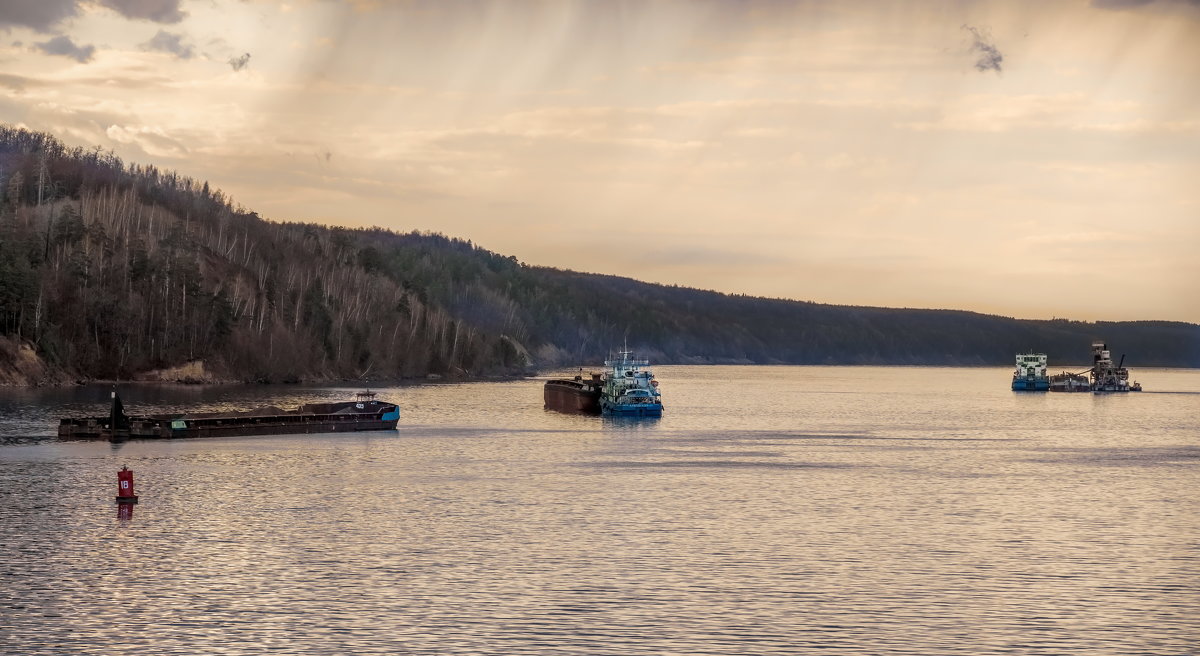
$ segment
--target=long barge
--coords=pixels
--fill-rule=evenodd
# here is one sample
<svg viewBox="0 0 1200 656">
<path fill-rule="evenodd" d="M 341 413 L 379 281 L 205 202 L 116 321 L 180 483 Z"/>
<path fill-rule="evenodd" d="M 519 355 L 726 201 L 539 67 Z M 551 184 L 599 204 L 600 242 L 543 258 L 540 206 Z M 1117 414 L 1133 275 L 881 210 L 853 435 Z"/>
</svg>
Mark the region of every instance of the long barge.
<svg viewBox="0 0 1200 656">
<path fill-rule="evenodd" d="M 293 410 L 268 407 L 239 412 L 175 413 L 130 416 L 125 414 L 120 398 L 114 390 L 110 415 L 105 417 L 63 418 L 58 429 L 58 437 L 119 440 L 124 439 L 154 439 L 320 433 L 362 431 L 394 430 L 399 420 L 399 405 L 376 400 L 374 392 L 359 392 L 355 401 L 304 404 Z"/>
</svg>

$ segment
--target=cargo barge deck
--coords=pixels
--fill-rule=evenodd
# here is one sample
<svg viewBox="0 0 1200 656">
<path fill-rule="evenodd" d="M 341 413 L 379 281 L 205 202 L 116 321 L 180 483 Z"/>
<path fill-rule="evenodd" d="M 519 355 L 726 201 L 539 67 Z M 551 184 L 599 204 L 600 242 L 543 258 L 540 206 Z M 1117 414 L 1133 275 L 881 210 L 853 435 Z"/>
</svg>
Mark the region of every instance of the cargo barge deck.
<svg viewBox="0 0 1200 656">
<path fill-rule="evenodd" d="M 376 400 L 374 392 L 360 392 L 355 401 L 304 404 L 293 410 L 270 407 L 241 412 L 173 413 L 126 416 L 120 397 L 113 391 L 111 413 L 106 417 L 65 418 L 60 421 L 57 434 L 62 438 L 119 440 L 126 439 L 155 439 L 323 433 L 361 431 L 394 430 L 399 420 L 399 405 Z"/>
</svg>

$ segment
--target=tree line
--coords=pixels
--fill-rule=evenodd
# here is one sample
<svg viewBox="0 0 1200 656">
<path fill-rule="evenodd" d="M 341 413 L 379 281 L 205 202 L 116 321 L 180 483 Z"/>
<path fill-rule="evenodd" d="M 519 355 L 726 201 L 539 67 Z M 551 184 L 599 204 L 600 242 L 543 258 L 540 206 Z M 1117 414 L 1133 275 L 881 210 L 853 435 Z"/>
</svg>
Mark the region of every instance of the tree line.
<svg viewBox="0 0 1200 656">
<path fill-rule="evenodd" d="M 735 295 L 527 265 L 461 240 L 430 233 L 344 228 L 267 221 L 207 185 L 172 171 L 124 162 L 108 151 L 67 147 L 48 134 L 0 125 L 0 334 L 31 347 L 49 364 L 82 379 L 128 379 L 142 372 L 200 360 L 227 379 L 265 382 L 442 375 L 461 376 L 522 373 L 534 367 L 593 364 L 624 343 L 659 362 L 838 364 L 1010 364 L 1014 353 L 1031 349 L 1050 353 L 1051 362 L 1086 362 L 1091 339 L 1105 339 L 1135 366 L 1200 366 L 1200 325 L 1174 322 L 1118 322 L 1026 321 L 959 311 L 850 307 Z"/>
</svg>

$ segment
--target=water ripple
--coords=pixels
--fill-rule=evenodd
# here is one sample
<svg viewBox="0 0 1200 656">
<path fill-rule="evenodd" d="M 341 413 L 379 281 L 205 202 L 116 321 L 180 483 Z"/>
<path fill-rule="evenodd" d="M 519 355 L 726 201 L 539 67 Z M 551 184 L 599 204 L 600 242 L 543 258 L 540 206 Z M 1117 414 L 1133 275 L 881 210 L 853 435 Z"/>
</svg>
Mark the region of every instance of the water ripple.
<svg viewBox="0 0 1200 656">
<path fill-rule="evenodd" d="M 1200 639 L 1199 429 L 1187 395 L 1159 394 L 1098 401 L 1086 395 L 1016 396 L 1002 389 L 1007 371 L 941 369 L 919 395 L 910 390 L 914 368 L 666 367 L 657 372 L 671 403 L 662 421 L 620 424 L 543 412 L 538 380 L 389 390 L 406 408 L 401 430 L 390 433 L 108 443 L 24 437 L 0 431 L 0 654 L 483 654 L 506 655 L 683 654 L 1188 654 Z M 96 401 L 65 396 L 38 400 L 22 392 L 25 422 L 50 424 L 61 412 Z M 126 464 L 135 471 L 140 503 L 122 510 L 114 504 L 115 472 Z M 283 387 L 278 403 L 334 396 L 345 391 Z M 1155 383 L 1159 387 L 1200 388 L 1200 374 L 1178 372 Z M 721 407 L 718 394 L 730 384 L 743 391 L 749 405 Z M 233 403 L 225 393 L 208 389 L 176 403 Z"/>
</svg>

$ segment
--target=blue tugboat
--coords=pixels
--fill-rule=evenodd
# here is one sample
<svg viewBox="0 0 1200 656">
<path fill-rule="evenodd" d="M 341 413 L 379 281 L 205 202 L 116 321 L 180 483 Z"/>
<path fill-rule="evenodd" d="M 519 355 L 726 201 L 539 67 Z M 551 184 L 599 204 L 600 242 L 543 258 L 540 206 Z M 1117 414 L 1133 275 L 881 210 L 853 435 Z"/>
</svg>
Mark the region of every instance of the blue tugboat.
<svg viewBox="0 0 1200 656">
<path fill-rule="evenodd" d="M 608 371 L 604 378 L 600 394 L 600 406 L 602 414 L 614 416 L 649 417 L 661 417 L 663 410 L 663 406 L 657 382 L 651 370 L 642 368 L 650 365 L 648 360 L 631 358 L 632 352 L 627 350 L 619 352 L 620 358 L 604 361 Z"/>
<path fill-rule="evenodd" d="M 1047 355 L 1043 353 L 1016 354 L 1016 366 L 1012 380 L 1012 391 L 1048 391 L 1050 387 L 1050 379 L 1047 374 Z"/>
</svg>

